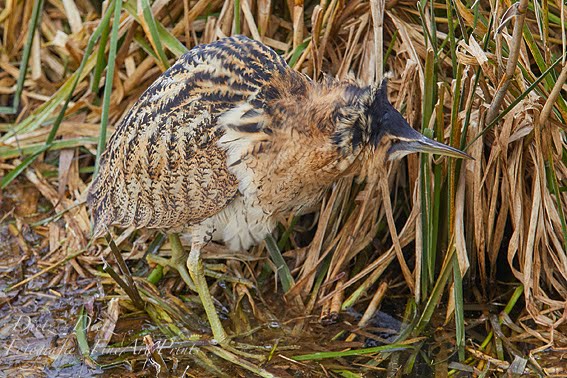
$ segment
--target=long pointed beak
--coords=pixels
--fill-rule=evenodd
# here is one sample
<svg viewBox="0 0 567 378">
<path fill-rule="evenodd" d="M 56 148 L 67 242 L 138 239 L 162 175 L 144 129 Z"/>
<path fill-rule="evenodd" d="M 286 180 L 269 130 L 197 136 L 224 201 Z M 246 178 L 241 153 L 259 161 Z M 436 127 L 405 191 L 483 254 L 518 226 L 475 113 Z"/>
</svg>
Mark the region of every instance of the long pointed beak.
<svg viewBox="0 0 567 378">
<path fill-rule="evenodd" d="M 394 110 L 382 117 L 388 121 L 383 124 L 385 135 L 389 135 L 393 142 L 388 151 L 389 160 L 398 159 L 408 154 L 412 153 L 421 152 L 430 153 L 458 158 L 473 159 L 471 156 L 460 150 L 428 138 L 411 127 L 396 110 Z"/>
<path fill-rule="evenodd" d="M 458 149 L 430 139 L 415 131 L 415 134 L 411 135 L 411 139 L 407 137 L 401 137 L 394 142 L 388 151 L 389 159 L 390 160 L 398 159 L 410 153 L 423 152 L 458 158 L 473 159 L 470 155 Z"/>
<path fill-rule="evenodd" d="M 417 142 L 417 151 L 430 153 L 452 157 L 459 158 L 469 159 L 473 159 L 470 155 L 458 149 L 430 139 L 422 135 L 422 139 Z"/>
</svg>

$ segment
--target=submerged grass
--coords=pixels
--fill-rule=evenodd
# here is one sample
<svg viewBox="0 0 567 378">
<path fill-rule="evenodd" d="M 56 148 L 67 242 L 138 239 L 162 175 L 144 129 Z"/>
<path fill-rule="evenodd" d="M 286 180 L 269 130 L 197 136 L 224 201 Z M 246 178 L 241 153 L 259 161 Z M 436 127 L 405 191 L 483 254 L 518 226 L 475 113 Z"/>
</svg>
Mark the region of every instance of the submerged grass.
<svg viewBox="0 0 567 378">
<path fill-rule="evenodd" d="M 22 256 L 35 257 L 39 270 L 10 280 L 10 290 L 24 296 L 39 275 L 49 275 L 51 287 L 83 276 L 96 277 L 104 296 L 88 315 L 106 319 L 89 324 L 85 308 L 76 317 L 77 346 L 89 365 L 109 370 L 127 361 L 137 368 L 147 359 L 135 355 L 142 344 L 154 369 L 173 374 L 192 364 L 201 374 L 219 376 L 248 375 L 285 376 L 296 369 L 312 374 L 352 377 L 368 374 L 473 374 L 481 376 L 502 374 L 567 374 L 567 362 L 556 355 L 566 348 L 567 264 L 567 156 L 565 84 L 565 5 L 559 2 L 509 4 L 502 1 L 320 1 L 221 0 L 72 2 L 0 0 L 0 183 L 8 197 L 28 181 L 38 192 L 18 208 L 8 200 L 0 217 L 17 238 Z M 265 362 L 208 344 L 197 295 L 187 290 L 162 259 L 171 250 L 163 235 L 129 229 L 114 233 L 115 248 L 101 239 L 89 245 L 90 223 L 83 199 L 110 132 L 141 93 L 182 54 L 195 45 L 239 32 L 261 40 L 283 55 L 291 66 L 318 80 L 324 73 L 343 78 L 353 75 L 364 84 L 376 83 L 384 67 L 390 72 L 391 100 L 414 127 L 437 140 L 466 149 L 476 160 L 465 162 L 416 155 L 387 167 L 388 175 L 381 182 L 371 166 L 364 182 L 345 178 L 331 189 L 316 214 L 289 218 L 279 235 L 245 254 L 228 254 L 220 245 L 210 244 L 204 253 L 212 290 L 229 328 L 242 341 L 260 346 Z M 143 317 L 147 325 L 124 344 L 111 335 L 121 326 L 122 318 Z M 112 351 L 95 355 L 90 345 L 127 348 L 135 345 L 128 356 L 112 359 Z M 102 272 L 101 258 L 112 261 L 107 273 Z M 178 367 L 177 352 L 190 345 Z M 157 349 L 156 344 L 171 341 L 171 348 Z M 29 231 L 38 236 L 32 241 L 21 236 Z"/>
</svg>

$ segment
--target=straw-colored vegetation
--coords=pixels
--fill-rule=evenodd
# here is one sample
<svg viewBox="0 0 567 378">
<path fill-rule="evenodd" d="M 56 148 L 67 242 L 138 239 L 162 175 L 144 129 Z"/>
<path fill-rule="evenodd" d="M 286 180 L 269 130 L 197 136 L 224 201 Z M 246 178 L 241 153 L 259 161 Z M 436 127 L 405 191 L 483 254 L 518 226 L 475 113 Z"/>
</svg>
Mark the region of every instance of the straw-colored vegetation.
<svg viewBox="0 0 567 378">
<path fill-rule="evenodd" d="M 363 374 L 501 374 L 567 374 L 567 360 L 561 358 L 567 346 L 567 143 L 564 124 L 567 119 L 566 9 L 561 1 L 389 1 L 218 0 L 148 1 L 0 0 L 0 173 L 5 202 L 2 208 L 2 236 L 16 241 L 17 262 L 32 258 L 37 263 L 17 275 L 12 264 L 3 274 L 8 290 L 0 306 L 3 316 L 15 310 L 8 302 L 31 291 L 42 292 L 33 282 L 42 278 L 47 296 L 82 277 L 80 285 L 97 285 L 100 306 L 90 307 L 67 321 L 75 325 L 76 343 L 89 367 L 124 361 L 141 370 L 147 357 L 153 362 L 146 368 L 183 372 L 189 364 L 188 376 L 250 374 L 288 376 L 298 369 L 308 374 L 353 377 Z M 89 215 L 84 201 L 96 162 L 112 129 L 145 89 L 182 54 L 195 45 L 240 32 L 262 41 L 282 54 L 291 66 L 318 80 L 326 74 L 341 78 L 352 76 L 367 84 L 378 82 L 385 71 L 390 73 L 390 99 L 411 124 L 427 135 L 465 150 L 476 159 L 464 162 L 416 155 L 385 167 L 382 161 L 367 169 L 365 179 L 343 179 L 332 188 L 314 214 L 286 220 L 270 241 L 247 252 L 230 256 L 220 245 L 210 244 L 204 253 L 213 294 L 227 309 L 226 326 L 248 344 L 273 346 L 253 353 L 267 357 L 267 363 L 207 344 L 196 296 L 183 287 L 175 272 L 156 264 L 171 250 L 161 234 L 140 230 L 113 230 L 114 253 L 106 240 L 91 241 Z M 382 310 L 403 322 L 402 329 L 382 345 L 373 316 L 382 304 Z M 116 319 L 138 319 L 126 334 Z M 175 341 L 167 349 L 157 350 L 154 343 L 165 340 Z M 119 357 L 100 346 L 125 348 Z M 363 316 L 355 321 L 347 316 L 350 307 Z M 150 357 L 126 352 L 151 350 Z M 94 323 L 87 322 L 86 313 L 96 316 Z M 368 348 L 368 339 L 381 346 Z"/>
</svg>

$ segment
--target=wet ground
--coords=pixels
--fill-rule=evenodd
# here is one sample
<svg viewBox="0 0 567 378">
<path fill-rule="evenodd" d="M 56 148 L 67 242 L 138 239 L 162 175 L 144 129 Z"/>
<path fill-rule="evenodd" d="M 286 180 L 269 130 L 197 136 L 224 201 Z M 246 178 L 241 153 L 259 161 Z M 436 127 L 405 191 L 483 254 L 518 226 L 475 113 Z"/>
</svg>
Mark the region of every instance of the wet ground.
<svg viewBox="0 0 567 378">
<path fill-rule="evenodd" d="M 155 312 L 137 310 L 111 279 L 100 271 L 100 275 L 77 275 L 66 261 L 48 272 L 41 272 L 66 256 L 46 238 L 46 226 L 37 225 L 37 221 L 51 215 L 50 208 L 32 187 L 20 184 L 16 192 L 4 192 L 0 209 L 0 377 L 163 377 L 174 376 L 207 377 L 211 376 L 242 377 L 253 376 L 249 372 L 223 360 L 205 338 L 197 342 L 191 341 L 196 334 L 210 334 L 196 297 L 185 289 L 174 272 L 168 273 L 157 287 L 137 282 L 144 299 Z M 355 372 L 358 367 L 366 368 L 366 376 L 385 376 L 389 368 L 398 377 L 409 354 L 401 351 L 384 366 L 379 358 L 339 358 L 321 363 L 317 361 L 302 362 L 292 361 L 291 356 L 318 351 L 339 350 L 375 347 L 390 344 L 403 328 L 401 320 L 407 298 L 405 294 L 388 297 L 367 328 L 359 331 L 355 326 L 362 314 L 354 310 L 345 311 L 335 323 L 322 325 L 317 317 L 306 317 L 294 311 L 271 286 L 260 301 L 256 298 L 253 307 L 244 295 L 229 299 L 231 311 L 220 312 L 231 334 L 241 334 L 237 341 L 258 347 L 247 351 L 269 357 L 269 362 L 260 365 L 281 377 L 301 377 L 350 376 L 342 370 L 346 367 Z M 437 370 L 446 372 L 455 357 L 452 327 L 444 325 L 444 311 L 439 311 L 433 322 L 436 326 L 412 372 L 413 376 L 434 376 Z M 567 372 L 566 350 L 550 350 L 537 356 L 540 361 L 560 374 Z M 149 266 L 141 259 L 128 262 L 134 276 L 148 277 Z M 482 326 L 467 330 L 468 342 L 479 344 L 486 335 Z M 468 324 L 483 316 L 484 307 L 467 310 Z M 213 287 L 218 297 L 219 291 L 229 292 L 226 282 L 219 280 Z M 456 372 L 455 376 L 469 376 L 473 373 Z M 155 356 L 163 358 L 165 365 L 160 366 Z M 259 293 L 255 290 L 249 291 L 255 298 Z M 488 312 L 498 313 L 498 306 Z M 533 346 L 526 345 L 525 354 Z M 436 361 L 428 365 L 424 360 Z M 159 355 L 148 353 L 153 349 Z M 348 337 L 354 332 L 358 337 Z"/>
<path fill-rule="evenodd" d="M 32 257 L 20 258 L 21 254 L 13 254 L 13 249 L 18 247 L 6 237 L 6 226 L 2 225 L 1 230 L 2 240 L 0 250 L 0 288 L 1 292 L 0 305 L 0 375 L 12 377 L 69 376 L 67 377 L 90 376 L 95 372 L 86 366 L 78 356 L 73 329 L 79 310 L 84 303 L 89 303 L 96 294 L 94 289 L 84 290 L 88 285 L 88 281 L 78 281 L 70 285 L 64 283 L 50 287 L 45 275 L 32 280 L 29 284 L 8 292 L 3 291 L 20 281 L 19 277 L 28 277 L 37 271 Z"/>
<path fill-rule="evenodd" d="M 0 211 L 0 376 L 15 377 L 33 377 L 50 376 L 67 377 L 91 376 L 95 372 L 84 364 L 78 354 L 73 329 L 79 309 L 86 303 L 91 302 L 97 293 L 89 279 L 67 281 L 63 279 L 50 282 L 58 275 L 50 273 L 41 275 L 12 290 L 8 288 L 39 272 L 45 264 L 42 260 L 49 250 L 42 237 L 21 221 L 33 222 L 49 209 L 48 205 L 42 201 L 37 191 L 30 185 L 21 185 L 2 193 Z"/>
</svg>

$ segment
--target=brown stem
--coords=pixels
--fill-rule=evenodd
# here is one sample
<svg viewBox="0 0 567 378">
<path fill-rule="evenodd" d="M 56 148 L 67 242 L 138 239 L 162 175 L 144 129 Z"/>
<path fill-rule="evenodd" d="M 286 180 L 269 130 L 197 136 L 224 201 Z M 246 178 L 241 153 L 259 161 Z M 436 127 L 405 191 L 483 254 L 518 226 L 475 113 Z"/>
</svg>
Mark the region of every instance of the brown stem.
<svg viewBox="0 0 567 378">
<path fill-rule="evenodd" d="M 540 114 L 538 126 L 542 127 L 550 116 L 553 106 L 559 96 L 561 90 L 563 86 L 567 79 L 567 63 L 565 63 L 559 77 L 546 102 Z"/>
<path fill-rule="evenodd" d="M 486 124 L 490 124 L 497 116 L 512 79 L 517 66 L 522 38 L 523 28 L 528 4 L 528 0 L 521 0 L 518 5 L 516 20 L 514 27 L 512 40 L 509 57 L 507 63 L 505 74 L 501 81 L 490 107 L 487 113 Z"/>
</svg>

